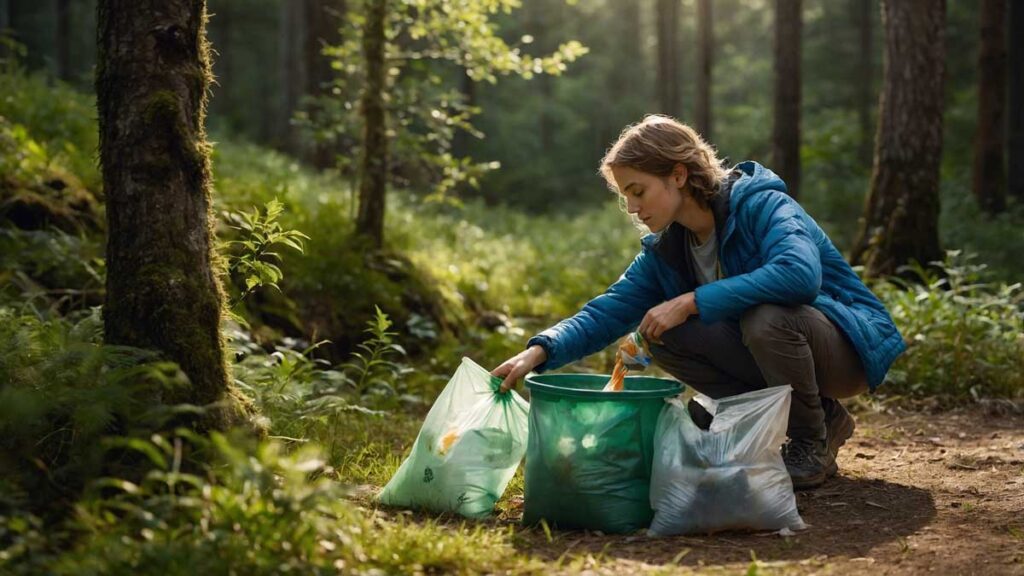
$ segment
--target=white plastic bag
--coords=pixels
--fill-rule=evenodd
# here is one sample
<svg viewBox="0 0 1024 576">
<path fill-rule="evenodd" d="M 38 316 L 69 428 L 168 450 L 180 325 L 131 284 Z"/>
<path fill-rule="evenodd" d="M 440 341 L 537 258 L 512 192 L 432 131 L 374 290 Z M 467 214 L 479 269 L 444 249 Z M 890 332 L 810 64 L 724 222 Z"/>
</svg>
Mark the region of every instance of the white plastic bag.
<svg viewBox="0 0 1024 576">
<path fill-rule="evenodd" d="M 466 357 L 461 364 L 430 410 L 409 455 L 379 495 L 380 502 L 388 505 L 424 509 L 436 512 L 455 512 L 470 518 L 487 517 L 509 483 L 525 454 L 528 434 L 528 403 L 514 391 L 503 394 L 496 391 L 502 380 L 490 376 L 489 372 Z"/>
<path fill-rule="evenodd" d="M 791 399 L 791 387 L 779 386 L 714 400 L 700 394 L 695 399 L 714 416 L 709 430 L 702 430 L 695 425 L 684 403 L 677 399 L 670 399 L 660 415 L 654 439 L 655 453 L 650 490 L 651 505 L 655 512 L 649 531 L 652 536 L 703 533 L 732 529 L 771 530 L 807 528 L 798 512 L 792 484 L 781 456 L 780 447 L 784 441 Z"/>
</svg>

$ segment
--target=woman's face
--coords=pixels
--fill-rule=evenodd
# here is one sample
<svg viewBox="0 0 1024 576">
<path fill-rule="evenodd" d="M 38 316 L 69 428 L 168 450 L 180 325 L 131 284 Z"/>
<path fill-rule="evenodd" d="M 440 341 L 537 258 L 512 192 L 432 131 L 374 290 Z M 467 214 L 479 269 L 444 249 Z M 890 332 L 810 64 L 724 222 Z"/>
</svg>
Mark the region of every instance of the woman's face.
<svg viewBox="0 0 1024 576">
<path fill-rule="evenodd" d="M 659 232 L 669 226 L 673 221 L 678 220 L 684 207 L 684 195 L 680 190 L 686 181 L 686 168 L 678 164 L 675 171 L 672 175 L 665 177 L 657 176 L 624 166 L 612 166 L 612 174 L 620 194 L 624 197 L 628 213 L 634 214 L 653 232 Z"/>
</svg>

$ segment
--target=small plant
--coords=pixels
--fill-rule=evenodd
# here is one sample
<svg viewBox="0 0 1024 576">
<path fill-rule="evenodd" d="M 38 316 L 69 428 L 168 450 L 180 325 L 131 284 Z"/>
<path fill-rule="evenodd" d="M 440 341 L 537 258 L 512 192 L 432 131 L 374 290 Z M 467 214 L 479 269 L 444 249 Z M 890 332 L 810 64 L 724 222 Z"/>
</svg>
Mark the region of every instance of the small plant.
<svg viewBox="0 0 1024 576">
<path fill-rule="evenodd" d="M 230 277 L 240 277 L 242 284 L 239 296 L 231 301 L 232 308 L 247 297 L 258 287 L 269 286 L 279 290 L 278 282 L 284 277 L 278 265 L 282 260 L 282 256 L 274 250 L 280 247 L 287 247 L 304 254 L 304 241 L 310 238 L 298 230 L 285 230 L 277 220 L 284 208 L 283 204 L 275 198 L 266 203 L 262 212 L 254 207 L 251 212 L 240 211 L 227 213 L 225 217 L 231 227 L 239 232 L 241 238 L 227 242 L 228 247 L 237 247 L 238 253 L 228 255 Z"/>
<path fill-rule="evenodd" d="M 369 338 L 357 347 L 362 351 L 353 352 L 354 359 L 344 365 L 345 372 L 350 374 L 356 393 L 361 396 L 367 393 L 394 394 L 395 388 L 392 383 L 408 369 L 404 366 L 387 358 L 396 354 L 404 356 L 406 352 L 402 346 L 394 342 L 394 337 L 398 334 L 389 330 L 394 323 L 375 305 L 375 317 L 368 322 L 365 332 L 369 334 Z"/>
<path fill-rule="evenodd" d="M 986 265 L 973 263 L 973 256 L 950 250 L 945 262 L 934 262 L 929 269 L 917 264 L 908 268 L 919 280 L 915 283 L 893 279 L 875 286 L 908 343 L 908 350 L 893 366 L 889 376 L 901 392 L 919 396 L 1019 398 L 1024 395 L 1024 295 L 1019 284 L 991 283 L 985 279 Z"/>
</svg>

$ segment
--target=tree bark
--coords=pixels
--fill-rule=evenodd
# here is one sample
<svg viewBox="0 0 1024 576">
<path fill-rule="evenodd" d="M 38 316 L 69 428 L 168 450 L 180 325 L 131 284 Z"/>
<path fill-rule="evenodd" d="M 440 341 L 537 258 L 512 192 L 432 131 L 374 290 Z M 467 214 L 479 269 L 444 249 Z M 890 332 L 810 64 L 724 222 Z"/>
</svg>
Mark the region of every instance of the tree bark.
<svg viewBox="0 0 1024 576">
<path fill-rule="evenodd" d="M 359 204 L 356 225 L 357 233 L 369 239 L 374 247 L 380 248 L 383 244 L 383 232 L 388 161 L 388 144 L 386 136 L 386 113 L 384 101 L 386 64 L 385 59 L 386 48 L 385 25 L 388 7 L 387 0 L 368 0 L 366 20 L 362 44 L 363 54 L 366 66 L 366 82 L 361 101 L 361 108 L 363 119 L 363 151 L 360 168 Z"/>
<path fill-rule="evenodd" d="M 304 50 L 305 31 L 304 4 L 299 0 L 286 0 L 281 4 L 280 37 L 281 48 L 279 65 L 283 86 L 277 141 L 283 150 L 293 153 L 298 150 L 296 134 L 292 127 L 292 118 L 299 106 L 301 97 L 305 93 L 308 80 Z"/>
<path fill-rule="evenodd" d="M 70 28 L 70 0 L 55 0 L 56 27 L 55 34 L 55 46 L 57 75 L 61 80 L 68 81 L 72 79 L 70 56 L 71 31 Z"/>
<path fill-rule="evenodd" d="M 340 45 L 343 39 L 341 29 L 347 9 L 347 0 L 305 0 L 305 33 L 304 53 L 307 84 L 304 88 L 304 93 L 319 98 L 327 95 L 335 76 L 331 58 L 323 54 L 324 47 Z M 318 169 L 326 169 L 335 164 L 335 155 L 340 153 L 340 142 L 315 142 L 306 147 L 309 161 Z"/>
<path fill-rule="evenodd" d="M 657 39 L 658 56 L 657 61 L 656 92 L 661 113 L 678 118 L 681 111 L 679 77 L 678 31 L 679 27 L 679 0 L 657 0 L 656 5 Z"/>
<path fill-rule="evenodd" d="M 1009 8 L 1009 20 L 1010 32 L 1009 53 L 1008 144 L 1007 188 L 1009 195 L 1024 203 L 1024 162 L 1024 4 L 1018 0 L 1011 0 Z"/>
<path fill-rule="evenodd" d="M 789 194 L 794 198 L 799 197 L 800 175 L 800 145 L 801 61 L 802 0 L 776 0 L 775 47 L 775 90 L 773 140 L 773 168 L 786 183 Z"/>
<path fill-rule="evenodd" d="M 1004 185 L 1004 133 L 1007 66 L 1006 31 L 1006 0 L 982 0 L 980 23 L 980 48 L 978 60 L 979 79 L 978 92 L 977 125 L 974 142 L 972 190 L 981 208 L 990 214 L 1002 213 L 1006 207 L 1006 191 Z"/>
<path fill-rule="evenodd" d="M 880 118 L 874 156 L 875 160 L 862 228 L 852 254 L 852 261 L 864 265 L 868 276 L 891 275 L 910 260 L 925 264 L 942 257 L 938 235 L 939 197 L 939 168 L 942 152 L 945 65 L 945 0 L 882 0 L 882 18 L 885 31 L 884 81 L 880 104 Z"/>
<path fill-rule="evenodd" d="M 872 160 L 874 133 L 872 118 L 872 107 L 876 101 L 874 87 L 873 42 L 872 10 L 873 0 L 854 0 L 856 17 L 858 23 L 859 41 L 858 68 L 857 104 L 860 129 L 860 154 L 862 161 L 869 164 Z"/>
<path fill-rule="evenodd" d="M 712 140 L 711 94 L 714 39 L 712 7 L 711 0 L 698 0 L 697 5 L 698 60 L 696 102 L 696 122 L 698 130 L 706 140 Z"/>
<path fill-rule="evenodd" d="M 230 388 L 220 324 L 224 302 L 214 247 L 211 190 L 210 150 L 204 127 L 206 96 L 211 74 L 210 59 L 205 33 L 205 0 L 100 0 L 98 4 L 98 55 L 96 86 L 100 141 L 99 151 L 108 221 L 106 300 L 103 316 L 106 343 L 158 350 L 180 366 L 191 382 L 189 389 L 163 400 L 208 405 L 225 399 Z M 221 411 L 207 419 L 202 425 L 219 427 L 229 424 L 229 412 Z"/>
</svg>

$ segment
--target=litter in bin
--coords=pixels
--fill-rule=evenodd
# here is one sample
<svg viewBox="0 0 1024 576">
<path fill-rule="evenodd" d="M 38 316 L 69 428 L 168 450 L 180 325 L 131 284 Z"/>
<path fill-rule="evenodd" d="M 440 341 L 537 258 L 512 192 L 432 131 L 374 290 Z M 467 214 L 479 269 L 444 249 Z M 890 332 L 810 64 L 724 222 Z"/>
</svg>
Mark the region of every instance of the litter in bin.
<svg viewBox="0 0 1024 576">
<path fill-rule="evenodd" d="M 616 353 L 616 359 L 611 378 L 602 391 L 622 391 L 624 387 L 624 379 L 630 370 L 644 370 L 652 361 L 644 339 L 637 331 L 625 336 L 620 343 Z"/>
</svg>

